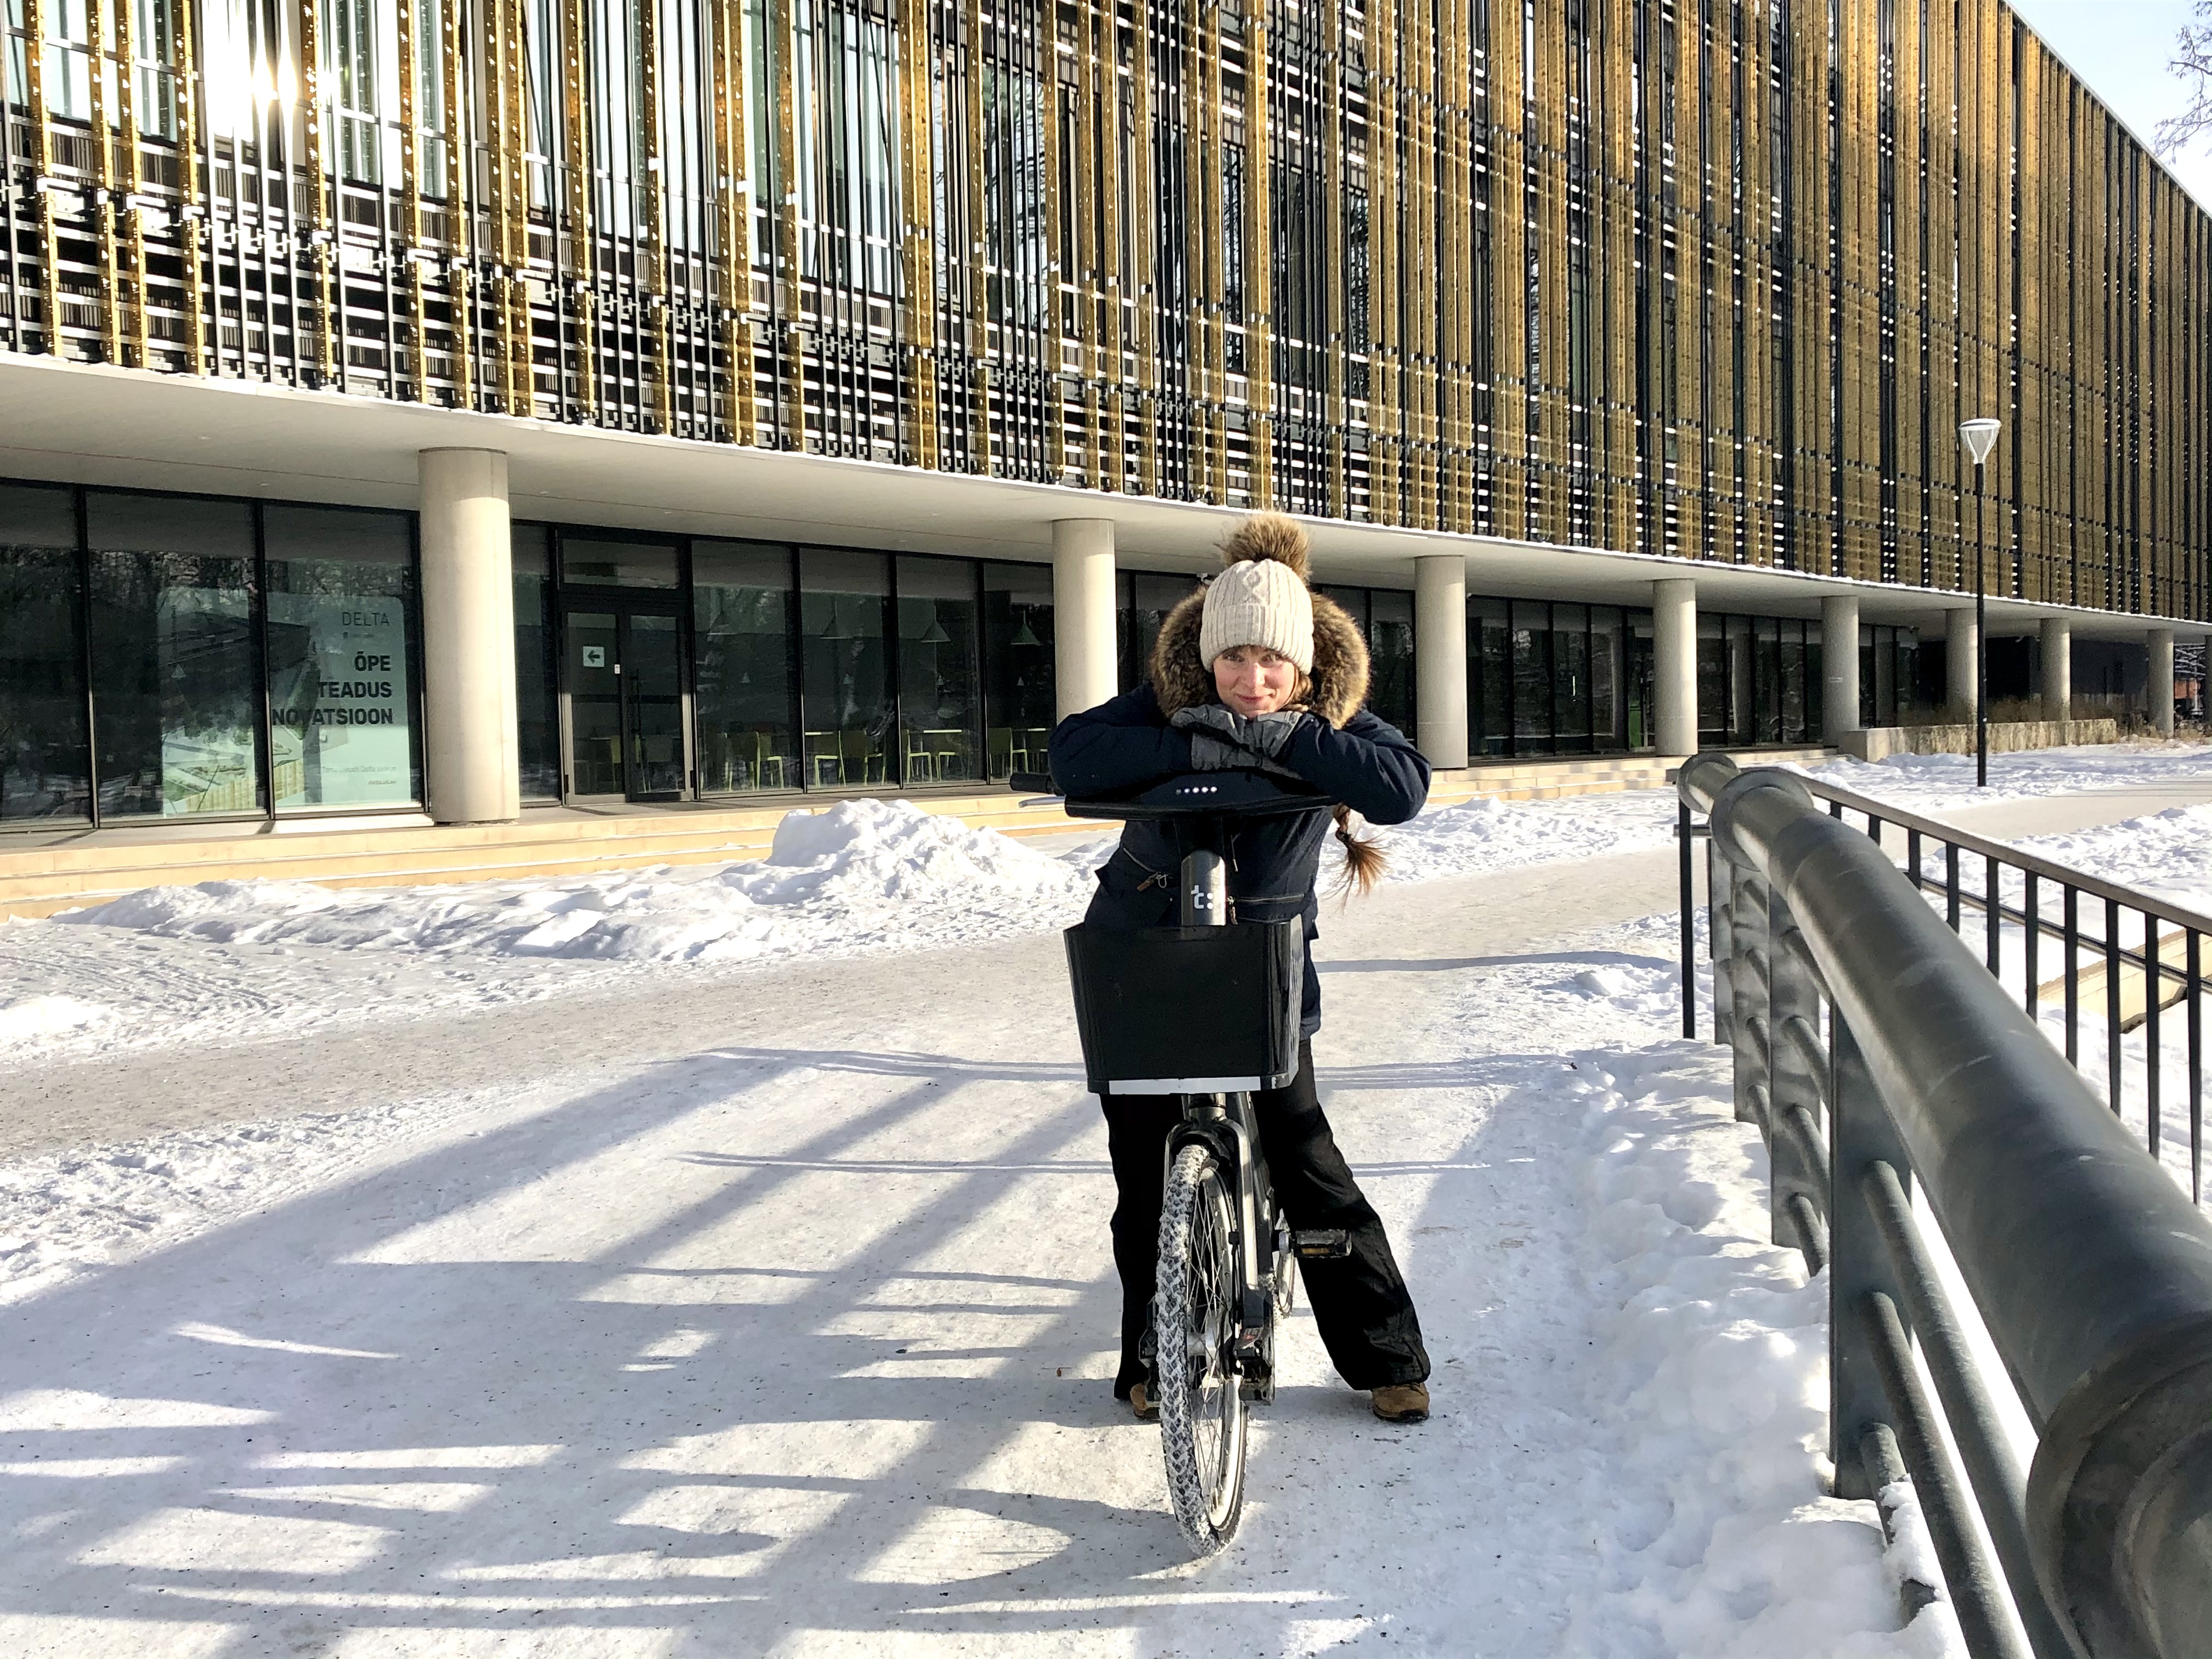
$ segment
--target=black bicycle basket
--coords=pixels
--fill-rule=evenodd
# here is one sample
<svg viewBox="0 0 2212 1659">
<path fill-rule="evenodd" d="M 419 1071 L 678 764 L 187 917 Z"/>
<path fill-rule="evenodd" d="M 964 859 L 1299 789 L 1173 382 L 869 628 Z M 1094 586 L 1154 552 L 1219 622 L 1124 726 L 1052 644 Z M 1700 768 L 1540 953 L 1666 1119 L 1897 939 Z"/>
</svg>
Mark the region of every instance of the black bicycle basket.
<svg viewBox="0 0 2212 1659">
<path fill-rule="evenodd" d="M 1285 1087 L 1297 1075 L 1304 945 L 1303 920 L 1212 927 L 1108 929 L 1084 924 L 1066 930 L 1065 937 L 1089 1087 L 1102 1096 L 1224 1093 Z"/>
</svg>

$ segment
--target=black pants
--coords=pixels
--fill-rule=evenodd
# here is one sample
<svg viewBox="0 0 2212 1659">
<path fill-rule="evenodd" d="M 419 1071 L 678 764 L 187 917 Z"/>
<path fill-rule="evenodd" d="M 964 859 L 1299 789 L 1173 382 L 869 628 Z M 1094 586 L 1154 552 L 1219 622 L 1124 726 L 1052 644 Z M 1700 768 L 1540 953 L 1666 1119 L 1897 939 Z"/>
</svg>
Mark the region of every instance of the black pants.
<svg viewBox="0 0 2212 1659">
<path fill-rule="evenodd" d="M 1292 1229 L 1345 1229 L 1352 1254 L 1346 1258 L 1300 1261 L 1298 1269 L 1325 1347 L 1344 1381 L 1358 1390 L 1426 1380 L 1431 1370 L 1412 1300 L 1394 1259 L 1382 1222 L 1363 1195 L 1340 1151 L 1318 1101 L 1309 1043 L 1301 1043 L 1299 1074 L 1288 1087 L 1254 1097 L 1261 1147 L 1284 1214 Z M 1148 1379 L 1140 1348 L 1152 1314 L 1168 1134 L 1182 1115 L 1173 1097 L 1127 1097 L 1103 1101 L 1119 1200 L 1111 1221 L 1114 1253 L 1123 1289 L 1121 1349 L 1115 1394 L 1127 1399 L 1133 1384 Z"/>
</svg>

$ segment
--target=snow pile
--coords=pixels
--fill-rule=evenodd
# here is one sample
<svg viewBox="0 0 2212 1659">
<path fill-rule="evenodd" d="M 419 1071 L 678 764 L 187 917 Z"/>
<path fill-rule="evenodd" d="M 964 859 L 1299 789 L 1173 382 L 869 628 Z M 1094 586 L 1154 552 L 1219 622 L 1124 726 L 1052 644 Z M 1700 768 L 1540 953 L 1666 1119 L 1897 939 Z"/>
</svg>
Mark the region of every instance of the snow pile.
<svg viewBox="0 0 2212 1659">
<path fill-rule="evenodd" d="M 40 994 L 0 1002 L 0 1047 L 32 1045 L 61 1036 L 75 1034 L 110 1020 L 112 1012 L 103 1006 L 65 995 Z"/>
<path fill-rule="evenodd" d="M 2142 890 L 2183 905 L 2212 912 L 2212 805 L 2177 808 L 2118 823 L 2071 832 L 2018 840 L 2013 845 L 2064 866 Z"/>
<path fill-rule="evenodd" d="M 177 1133 L 130 1145 L 93 1146 L 0 1163 L 0 1306 L 24 1300 L 90 1270 L 180 1242 L 213 1224 L 270 1205 L 293 1193 L 324 1185 L 366 1158 L 384 1152 L 428 1121 L 416 1107 L 393 1105 L 348 1113 L 305 1115 L 265 1123 Z"/>
<path fill-rule="evenodd" d="M 1887 1553 L 1875 1505 L 1826 1497 L 1826 1291 L 1825 1278 L 1807 1283 L 1798 1254 L 1768 1243 L 1763 1149 L 1715 1091 L 1711 1049 L 1674 1043 L 1579 1060 L 1586 1227 L 1599 1352 L 1589 1379 L 1592 1421 L 1605 1425 L 1604 1479 L 1624 1497 L 1597 1545 L 1602 1572 L 1597 1594 L 1572 1610 L 1565 1650 L 1595 1659 L 1667 1653 L 1713 1659 L 1850 1659 L 1881 1654 L 1964 1655 L 1954 1614 L 1940 1601 L 1905 1626 L 1899 1578 L 1925 1571 L 1910 1515 L 1900 1549 Z"/>
<path fill-rule="evenodd" d="M 288 943 L 499 957 L 568 957 L 633 963 L 741 961 L 879 947 L 927 931 L 928 942 L 951 943 L 1073 921 L 1090 886 L 1083 870 L 990 830 L 978 830 L 902 800 L 844 800 L 821 812 L 793 811 L 781 822 L 767 860 L 722 866 L 609 872 L 574 878 L 394 889 L 333 889 L 301 882 L 224 881 L 148 889 L 55 920 L 228 945 Z"/>
<path fill-rule="evenodd" d="M 1645 790 L 1583 797 L 1568 800 L 1513 803 L 1482 799 L 1427 811 L 1407 824 L 1374 831 L 1388 855 L 1386 878 L 1394 881 L 1421 881 L 1662 847 L 1671 842 L 1677 810 L 1673 792 Z"/>
<path fill-rule="evenodd" d="M 1974 755 L 1898 755 L 1871 763 L 1841 756 L 1813 767 L 1790 766 L 1812 777 L 1892 804 L 1922 810 L 2130 786 L 2148 786 L 2201 779 L 2212 773 L 2212 747 L 2177 742 L 2079 746 L 1997 754 L 1989 757 L 1990 785 L 1978 789 Z"/>
</svg>

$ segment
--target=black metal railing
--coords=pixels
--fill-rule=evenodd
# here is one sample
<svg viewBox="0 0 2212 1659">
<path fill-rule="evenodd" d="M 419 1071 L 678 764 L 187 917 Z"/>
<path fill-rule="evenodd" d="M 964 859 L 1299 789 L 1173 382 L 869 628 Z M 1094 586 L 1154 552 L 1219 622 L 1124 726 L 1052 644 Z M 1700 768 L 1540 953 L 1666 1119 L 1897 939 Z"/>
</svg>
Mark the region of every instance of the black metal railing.
<svg viewBox="0 0 2212 1659">
<path fill-rule="evenodd" d="M 2027 1014 L 2039 1023 L 2159 1160 L 2179 1171 L 2185 1154 L 2191 1197 L 2203 1199 L 2205 1072 L 2203 1009 L 2211 915 L 1813 778 L 1799 781 L 1833 817 L 1863 830 L 1941 909 L 1947 923 L 2018 996 Z M 1693 841 L 1702 834 L 1686 800 L 1680 810 L 1682 909 L 1686 921 L 1692 915 Z M 1684 932 L 1684 1036 L 1695 1037 L 1694 938 Z"/>
<path fill-rule="evenodd" d="M 2006 868 L 2071 888 L 2069 971 L 2136 962 L 2157 1001 L 2159 947 L 2131 952 L 2112 909 L 2085 945 L 2079 895 L 2163 921 L 2180 914 L 2156 901 L 1772 768 L 1741 773 L 1725 757 L 1698 756 L 1678 773 L 1686 848 L 1701 814 L 1711 830 L 1709 908 L 1717 1040 L 1732 1048 L 1736 1115 L 1759 1127 L 1771 1156 L 1773 1236 L 1828 1275 L 1831 1318 L 1831 1437 L 1838 1496 L 1879 1498 L 1911 1480 L 1970 1652 L 1996 1659 L 2170 1659 L 2212 1650 L 2212 1222 L 2065 1058 L 2035 1015 L 2036 999 L 2007 988 L 2008 944 L 2045 937 L 2041 917 L 2006 891 Z M 1901 820 L 1917 840 L 1900 870 L 1881 836 Z M 1990 929 L 1978 957 L 1960 932 L 1976 898 Z M 1842 822 L 1852 810 L 1879 818 L 1870 836 Z M 1967 854 L 1987 861 L 1978 890 L 1966 880 Z M 1977 1327 L 1997 1359 L 1978 1362 Z M 2032 1458 L 2010 1425 L 2025 1419 Z M 1923 858 L 1939 842 L 1940 875 Z"/>
</svg>

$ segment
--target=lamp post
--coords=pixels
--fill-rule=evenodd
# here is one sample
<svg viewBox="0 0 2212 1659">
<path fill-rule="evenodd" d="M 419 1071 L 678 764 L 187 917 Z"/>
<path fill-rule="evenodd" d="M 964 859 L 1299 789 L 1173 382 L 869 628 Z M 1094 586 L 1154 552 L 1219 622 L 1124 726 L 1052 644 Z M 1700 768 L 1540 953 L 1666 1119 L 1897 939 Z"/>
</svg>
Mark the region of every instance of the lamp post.
<svg viewBox="0 0 2212 1659">
<path fill-rule="evenodd" d="M 2001 422 L 1994 417 L 1979 417 L 1963 422 L 1959 436 L 1975 467 L 1977 513 L 1976 562 L 1975 714 L 1977 733 L 1977 787 L 1986 787 L 1988 750 L 1986 652 L 1986 587 L 1984 549 L 1984 468 L 2001 428 Z"/>
</svg>

